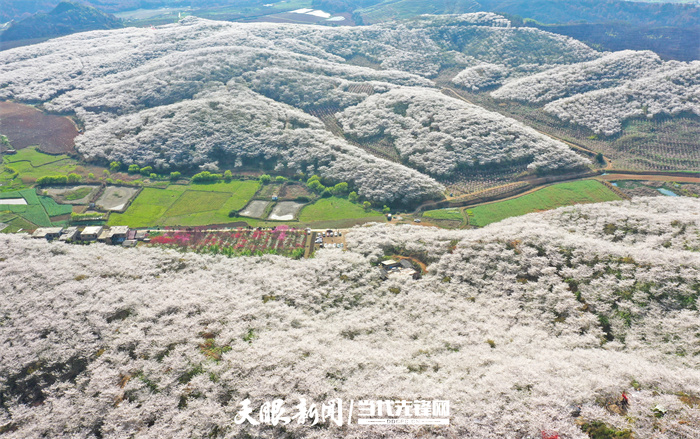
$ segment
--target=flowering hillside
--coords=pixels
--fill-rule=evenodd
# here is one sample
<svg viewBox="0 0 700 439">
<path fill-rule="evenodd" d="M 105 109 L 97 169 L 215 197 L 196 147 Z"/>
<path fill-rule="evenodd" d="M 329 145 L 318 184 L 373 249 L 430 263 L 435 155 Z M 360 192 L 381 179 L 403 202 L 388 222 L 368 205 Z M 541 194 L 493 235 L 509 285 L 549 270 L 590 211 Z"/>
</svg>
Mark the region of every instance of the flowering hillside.
<svg viewBox="0 0 700 439">
<path fill-rule="evenodd" d="M 479 13 L 445 17 L 424 16 L 412 21 L 362 27 L 328 27 L 261 23 L 247 24 L 220 22 L 188 17 L 178 23 L 150 29 L 137 28 L 81 33 L 0 53 L 0 99 L 42 104 L 49 111 L 72 114 L 85 126 L 85 134 L 76 139 L 76 149 L 89 160 L 105 164 L 112 161 L 153 167 L 157 171 L 274 166 L 277 171 L 302 172 L 352 184 L 364 198 L 381 203 L 413 203 L 442 196 L 444 188 L 429 176 L 401 164 L 388 162 L 395 154 L 376 155 L 353 146 L 337 132 L 333 135 L 314 114 L 333 114 L 350 107 L 361 108 L 367 97 L 415 86 L 425 90 L 425 105 L 433 98 L 439 108 L 445 107 L 445 99 L 433 91 L 435 76 L 448 68 L 467 68 L 488 63 L 504 64 L 503 77 L 539 71 L 555 65 L 592 60 L 600 55 L 576 40 L 532 29 L 510 27 L 509 21 L 495 14 Z M 540 137 L 526 135 L 531 162 L 543 164 L 545 168 L 562 168 L 582 161 L 561 145 Z M 450 155 L 448 168 L 474 161 L 499 164 L 509 152 L 494 151 L 491 139 L 454 152 L 435 150 L 435 160 Z M 453 110 L 435 116 L 458 129 L 464 123 Z M 522 128 L 516 121 L 500 118 L 498 126 L 514 125 L 513 135 L 519 136 Z M 479 116 L 474 108 L 469 110 L 478 123 L 493 124 L 493 115 Z M 416 140 L 423 145 L 432 141 L 432 137 L 424 133 Z M 423 160 L 420 154 L 407 160 L 410 167 Z M 430 174 L 446 174 L 432 163 Z M 523 155 L 519 146 L 511 159 L 520 160 Z M 404 147 L 402 156 L 413 153 Z M 378 123 L 368 129 L 378 130 Z"/>
<path fill-rule="evenodd" d="M 684 112 L 700 116 L 700 60 L 688 64 L 671 63 L 665 68 L 616 87 L 588 92 L 552 102 L 546 105 L 544 109 L 563 120 L 586 126 L 598 133 L 612 135 L 620 131 L 624 120 L 635 117 L 645 117 L 650 118 L 658 115 L 675 116 Z"/>
<path fill-rule="evenodd" d="M 314 259 L 293 260 L 278 256 L 228 258 L 141 247 L 134 249 L 41 242 L 17 235 L 0 235 L 0 428 L 6 438 L 73 437 L 277 437 L 306 438 L 357 437 L 464 437 L 477 438 L 538 437 L 547 429 L 567 438 L 586 439 L 583 429 L 594 425 L 637 437 L 691 438 L 700 427 L 700 368 L 698 299 L 700 280 L 700 201 L 688 198 L 640 198 L 633 201 L 577 206 L 515 218 L 474 231 L 451 231 L 419 227 L 377 225 L 354 229 L 346 234 L 349 251 L 320 250 Z M 399 426 L 337 425 L 329 419 L 312 428 L 310 422 L 255 426 L 236 417 L 247 398 L 254 410 L 276 398 L 284 400 L 289 417 L 301 398 L 319 404 L 341 397 L 347 410 L 350 400 L 450 400 L 450 426 Z M 391 254 L 407 255 L 428 264 L 423 279 L 393 277 L 383 282 L 372 262 Z M 630 404 L 618 403 L 624 391 Z"/>
<path fill-rule="evenodd" d="M 539 104 L 546 103 L 544 110 L 562 120 L 587 127 L 597 133 L 611 136 L 621 131 L 623 121 L 636 117 L 653 117 L 659 115 L 674 116 L 684 112 L 700 115 L 700 62 L 683 63 L 674 61 L 662 62 L 655 53 L 647 51 L 622 51 L 607 54 L 596 60 L 560 66 L 532 75 L 510 80 L 491 94 L 494 98 L 516 100 Z M 502 75 L 496 67 L 482 67 L 482 74 L 475 78 L 471 70 L 465 70 L 452 81 L 466 88 L 476 89 L 496 84 Z"/>
<path fill-rule="evenodd" d="M 562 143 L 541 134 L 514 120 L 465 102 L 448 97 L 436 90 L 405 87 L 369 97 L 362 103 L 339 114 L 338 119 L 347 133 L 359 139 L 369 139 L 383 135 L 392 139 L 401 157 L 412 166 L 435 176 L 450 176 L 460 167 L 485 166 L 508 167 L 516 163 L 527 163 L 529 168 L 541 170 L 572 169 L 584 167 L 588 161 L 579 156 Z"/>
</svg>

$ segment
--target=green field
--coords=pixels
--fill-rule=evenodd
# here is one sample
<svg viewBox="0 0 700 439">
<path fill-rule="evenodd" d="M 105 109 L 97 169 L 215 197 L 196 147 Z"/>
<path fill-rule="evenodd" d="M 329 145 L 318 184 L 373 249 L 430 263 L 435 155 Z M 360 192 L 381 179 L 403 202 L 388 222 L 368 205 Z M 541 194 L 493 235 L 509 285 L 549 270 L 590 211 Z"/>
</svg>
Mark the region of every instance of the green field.
<svg viewBox="0 0 700 439">
<path fill-rule="evenodd" d="M 52 222 L 50 217 L 69 214 L 73 211 L 71 206 L 57 204 L 51 197 L 39 196 L 38 197 L 34 189 L 26 189 L 18 191 L 2 193 L 2 198 L 23 198 L 27 201 L 26 205 L 0 205 L 0 214 L 6 219 L 1 221 L 14 227 L 3 230 L 3 232 L 15 231 L 20 228 L 25 229 L 34 229 L 38 226 L 42 227 L 46 227 L 54 225 L 63 225 L 65 221 Z"/>
<path fill-rule="evenodd" d="M 464 217 L 460 209 L 456 208 L 451 208 L 447 209 L 432 210 L 424 212 L 422 216 L 426 218 L 440 220 L 463 221 Z"/>
<path fill-rule="evenodd" d="M 248 181 L 233 181 L 229 183 L 178 185 L 169 185 L 166 189 L 152 188 L 145 188 L 123 214 L 114 213 L 110 215 L 109 225 L 127 225 L 133 227 L 168 226 L 193 226 L 228 223 L 233 221 L 228 215 L 231 210 L 238 210 L 245 206 L 259 188 L 259 182 L 250 180 Z"/>
<path fill-rule="evenodd" d="M 380 213 L 373 211 L 368 212 L 360 205 L 352 203 L 344 198 L 331 197 L 329 198 L 323 198 L 303 209 L 298 220 L 303 223 L 308 223 L 322 221 L 331 221 L 349 219 L 364 218 L 378 220 L 383 220 L 384 216 Z"/>
<path fill-rule="evenodd" d="M 75 171 L 78 166 L 77 161 L 65 155 L 52 156 L 38 151 L 33 147 L 18 150 L 15 155 L 8 155 L 3 158 L 3 162 L 0 166 L 0 191 L 4 191 L 20 189 L 25 187 L 40 177 L 58 175 L 65 175 Z M 13 173 L 8 170 L 9 167 L 20 174 L 13 178 Z"/>
<path fill-rule="evenodd" d="M 597 180 L 583 180 L 574 182 L 561 183 L 546 187 L 535 192 L 512 199 L 478 206 L 468 210 L 472 215 L 469 219 L 469 225 L 483 226 L 500 221 L 506 218 L 534 212 L 552 209 L 573 204 L 590 203 L 619 200 L 619 196 Z"/>
</svg>

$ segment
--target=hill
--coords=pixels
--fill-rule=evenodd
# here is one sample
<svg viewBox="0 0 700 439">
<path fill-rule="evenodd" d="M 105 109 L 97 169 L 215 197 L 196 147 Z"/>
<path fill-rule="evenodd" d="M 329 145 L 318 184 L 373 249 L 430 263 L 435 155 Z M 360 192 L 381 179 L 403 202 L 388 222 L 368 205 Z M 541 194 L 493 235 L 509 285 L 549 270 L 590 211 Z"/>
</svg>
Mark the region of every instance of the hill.
<svg viewBox="0 0 700 439">
<path fill-rule="evenodd" d="M 544 174 L 571 175 L 591 166 L 587 159 L 599 152 L 632 163 L 646 163 L 643 169 L 690 170 L 698 153 L 695 134 L 700 128 L 697 64 L 663 60 L 654 53 L 637 51 L 601 53 L 576 40 L 530 27 L 518 27 L 501 15 L 481 12 L 461 15 L 421 16 L 411 20 L 360 27 L 329 27 L 264 23 L 228 23 L 189 17 L 168 26 L 87 32 L 0 53 L 0 98 L 39 104 L 47 111 L 73 115 L 86 130 L 76 141 L 76 149 L 89 161 L 104 165 L 116 160 L 126 165 L 151 166 L 157 173 L 229 170 L 237 172 L 271 172 L 286 176 L 319 174 L 329 184 L 346 182 L 365 199 L 379 205 L 414 206 L 426 200 L 483 189 Z M 626 127 L 641 120 L 651 123 L 667 122 L 659 140 L 629 132 Z M 652 148 L 614 144 L 618 138 L 650 141 Z M 535 117 L 540 134 L 525 126 Z"/>
<path fill-rule="evenodd" d="M 121 21 L 115 17 L 104 13 L 93 7 L 73 2 L 64 1 L 58 4 L 50 13 L 38 13 L 12 24 L 0 34 L 0 41 L 10 41 L 30 39 L 49 38 L 90 30 L 103 29 L 114 29 L 122 27 Z"/>
<path fill-rule="evenodd" d="M 691 2 L 672 4 L 668 2 L 647 3 L 621 0 L 539 0 L 535 1 L 515 0 L 449 0 L 438 2 L 427 2 L 419 0 L 388 0 L 371 2 L 353 1 L 339 2 L 335 1 L 314 0 L 315 6 L 332 8 L 339 3 L 354 11 L 357 23 L 370 24 L 415 17 L 421 14 L 458 14 L 485 11 L 508 15 L 516 25 L 526 25 L 552 32 L 573 37 L 601 50 L 614 51 L 629 49 L 638 50 L 653 50 L 664 58 L 686 61 L 700 59 L 700 6 Z"/>
<path fill-rule="evenodd" d="M 377 226 L 356 228 L 346 233 L 348 251 L 322 249 L 315 258 L 297 261 L 276 256 L 227 258 L 147 248 L 125 249 L 100 245 L 80 246 L 42 242 L 15 235 L 0 235 L 0 335 L 5 342 L 0 370 L 0 422 L 7 438 L 96 436 L 111 438 L 137 435 L 151 437 L 270 437 L 313 438 L 390 436 L 400 438 L 468 437 L 472 438 L 541 437 L 541 430 L 555 431 L 562 437 L 584 439 L 592 428 L 613 437 L 652 437 L 660 431 L 668 438 L 692 438 L 700 421 L 698 281 L 700 277 L 698 199 L 641 198 L 634 201 L 577 206 L 517 218 L 474 231 L 449 231 L 415 226 Z M 357 425 L 360 401 L 378 400 L 391 405 L 390 419 L 401 401 L 449 401 L 448 425 L 437 427 L 405 425 Z M 253 425 L 238 414 L 247 398 L 257 423 L 261 404 L 280 398 L 285 410 L 280 416 L 297 416 L 300 399 L 319 408 L 319 423 L 312 428 L 313 417 Z M 383 282 L 375 262 L 395 254 L 413 257 L 428 266 L 422 279 L 394 276 Z M 336 398 L 342 398 L 342 427 L 320 414 L 320 406 Z M 346 425 L 352 399 L 354 406 L 351 425 Z M 618 403 L 624 391 L 630 404 Z"/>
<path fill-rule="evenodd" d="M 620 0 L 482 0 L 449 0 L 438 2 L 426 2 L 419 0 L 385 0 L 363 8 L 358 1 L 356 12 L 366 24 L 381 22 L 394 19 L 403 19 L 422 14 L 455 14 L 482 11 L 505 13 L 550 24 L 582 22 L 591 23 L 609 23 L 620 22 L 637 25 L 684 27 L 700 27 L 700 6 L 695 4 L 669 3 L 650 3 Z"/>
<path fill-rule="evenodd" d="M 425 17 L 412 22 L 353 28 L 335 28 L 265 24 L 235 24 L 188 18 L 179 23 L 152 29 L 128 29 L 79 34 L 37 45 L 2 52 L 0 98 L 42 103 L 50 111 L 73 114 L 85 125 L 85 134 L 77 139 L 77 150 L 88 159 L 104 163 L 117 160 L 127 164 L 149 165 L 160 171 L 171 169 L 261 168 L 290 173 L 320 174 L 330 180 L 350 182 L 366 198 L 383 203 L 409 204 L 440 196 L 443 188 L 408 158 L 391 160 L 398 152 L 378 154 L 373 146 L 356 140 L 351 133 L 329 129 L 336 114 L 374 97 L 411 86 L 434 91 L 425 96 L 443 103 L 431 110 L 442 125 L 450 131 L 480 121 L 503 126 L 503 135 L 528 138 L 526 147 L 511 158 L 492 149 L 493 139 L 477 136 L 470 139 L 475 145 L 456 162 L 488 164 L 495 169 L 511 170 L 514 161 L 531 166 L 531 172 L 564 172 L 587 163 L 561 143 L 529 134 L 525 125 L 484 111 L 473 110 L 473 120 L 457 119 L 450 106 L 461 105 L 435 93 L 432 78 L 445 71 L 485 60 L 504 60 L 515 76 L 557 65 L 595 59 L 599 54 L 575 40 L 536 30 L 508 28 L 508 21 L 496 15 L 483 13 L 456 17 Z M 427 129 L 420 135 L 427 141 L 433 134 Z M 391 142 L 388 132 L 380 140 Z"/>
</svg>

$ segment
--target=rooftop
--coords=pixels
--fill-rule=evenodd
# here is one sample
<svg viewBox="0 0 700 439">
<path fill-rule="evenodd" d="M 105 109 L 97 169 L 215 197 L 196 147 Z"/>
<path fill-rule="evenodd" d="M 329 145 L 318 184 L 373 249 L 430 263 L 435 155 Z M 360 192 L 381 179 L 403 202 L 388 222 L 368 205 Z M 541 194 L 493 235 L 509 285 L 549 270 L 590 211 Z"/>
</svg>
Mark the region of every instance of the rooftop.
<svg viewBox="0 0 700 439">
<path fill-rule="evenodd" d="M 101 226 L 87 226 L 89 227 L 85 227 L 81 234 L 86 235 L 97 235 L 102 231 L 103 227 Z"/>
</svg>

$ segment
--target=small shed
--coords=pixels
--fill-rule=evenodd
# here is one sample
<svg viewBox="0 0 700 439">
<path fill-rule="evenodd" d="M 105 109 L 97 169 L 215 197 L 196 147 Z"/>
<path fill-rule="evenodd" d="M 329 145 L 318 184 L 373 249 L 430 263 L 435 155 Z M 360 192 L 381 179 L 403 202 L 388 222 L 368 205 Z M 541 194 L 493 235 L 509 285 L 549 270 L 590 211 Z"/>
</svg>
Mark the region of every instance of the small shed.
<svg viewBox="0 0 700 439">
<path fill-rule="evenodd" d="M 135 239 L 141 241 L 141 240 L 145 240 L 148 236 L 148 231 L 144 230 L 138 230 L 135 235 Z"/>
</svg>

